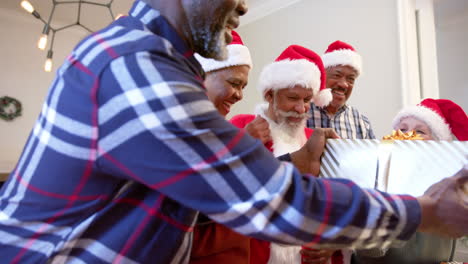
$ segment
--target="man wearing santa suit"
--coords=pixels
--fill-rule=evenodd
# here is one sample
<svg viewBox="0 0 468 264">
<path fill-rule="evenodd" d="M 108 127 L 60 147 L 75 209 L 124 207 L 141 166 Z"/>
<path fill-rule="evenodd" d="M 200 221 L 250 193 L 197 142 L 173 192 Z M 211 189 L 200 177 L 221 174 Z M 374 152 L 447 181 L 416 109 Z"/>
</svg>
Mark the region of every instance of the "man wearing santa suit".
<svg viewBox="0 0 468 264">
<path fill-rule="evenodd" d="M 230 121 L 236 126 L 245 129 L 250 134 L 262 140 L 265 146 L 277 157 L 297 150 L 302 147 L 314 131 L 306 126 L 306 121 L 310 116 L 309 111 L 311 102 L 320 105 L 326 105 L 331 101 L 332 97 L 329 89 L 325 89 L 325 72 L 321 58 L 314 52 L 301 46 L 291 45 L 283 51 L 275 61 L 264 68 L 259 79 L 258 90 L 263 96 L 265 102 L 257 106 L 255 115 L 243 114 L 234 116 Z M 250 263 L 301 263 L 301 251 L 308 251 L 308 257 L 303 259 L 304 263 L 315 260 L 309 263 L 330 263 L 330 257 L 333 251 L 327 250 L 307 250 L 297 246 L 288 246 L 251 239 L 251 256 Z"/>
</svg>

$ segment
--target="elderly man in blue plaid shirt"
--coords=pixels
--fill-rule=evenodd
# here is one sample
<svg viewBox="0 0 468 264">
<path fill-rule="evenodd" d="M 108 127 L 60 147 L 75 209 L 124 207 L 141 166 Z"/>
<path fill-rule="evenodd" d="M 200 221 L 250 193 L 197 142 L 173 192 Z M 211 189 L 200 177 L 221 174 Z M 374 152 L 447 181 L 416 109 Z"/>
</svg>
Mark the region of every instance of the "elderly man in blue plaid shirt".
<svg viewBox="0 0 468 264">
<path fill-rule="evenodd" d="M 240 233 L 262 239 L 291 244 L 306 244 L 317 247 L 367 247 L 397 244 L 408 239 L 417 229 L 455 236 L 468 233 L 464 224 L 441 225 L 444 215 L 440 213 L 449 207 L 464 212 L 444 191 L 455 188 L 454 177 L 433 187 L 441 198 L 438 204 L 430 195 L 417 198 L 387 194 L 371 190 L 364 190 L 347 180 L 304 179 L 291 163 L 278 161 L 257 141 L 226 122 L 208 99 L 202 83 L 204 73 L 193 55 L 195 51 L 206 57 L 223 59 L 226 42 L 230 42 L 230 31 L 239 25 L 239 17 L 247 11 L 245 0 L 136 0 L 129 14 L 83 40 L 59 68 L 41 112 L 14 170 L 0 192 L 0 259 L 2 263 L 186 263 L 190 254 L 193 227 L 199 211 Z M 312 153 L 313 163 L 320 156 L 327 131 L 317 130 L 317 135 L 301 150 L 290 155 L 296 165 L 307 164 L 307 156 L 315 143 L 317 151 Z M 466 168 L 457 177 L 468 177 Z"/>
</svg>

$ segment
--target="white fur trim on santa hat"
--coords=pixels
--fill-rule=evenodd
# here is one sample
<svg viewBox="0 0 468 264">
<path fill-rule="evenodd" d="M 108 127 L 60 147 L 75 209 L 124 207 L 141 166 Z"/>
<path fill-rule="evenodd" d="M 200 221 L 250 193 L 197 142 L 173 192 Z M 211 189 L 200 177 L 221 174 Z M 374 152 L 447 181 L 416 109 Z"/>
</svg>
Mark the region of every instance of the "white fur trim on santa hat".
<svg viewBox="0 0 468 264">
<path fill-rule="evenodd" d="M 317 94 L 319 95 L 314 95 L 313 100 L 312 100 L 314 104 L 320 107 L 324 107 L 328 105 L 333 99 L 333 96 L 330 88 L 327 88 L 322 90 Z"/>
<path fill-rule="evenodd" d="M 315 97 L 320 89 L 320 71 L 316 65 L 305 59 L 301 59 L 299 60 L 285 60 L 277 61 L 265 66 L 259 77 L 258 91 L 264 96 L 267 91 L 272 90 L 277 90 L 294 87 L 296 84 L 312 90 Z"/>
<path fill-rule="evenodd" d="M 356 52 L 348 49 L 339 49 L 341 50 L 337 50 L 323 54 L 322 57 L 323 63 L 325 68 L 334 67 L 334 66 L 343 65 L 347 65 L 352 67 L 357 70 L 358 74 L 361 74 L 362 70 L 362 59 L 360 55 Z"/>
<path fill-rule="evenodd" d="M 397 114 L 392 123 L 392 126 L 395 130 L 397 126 L 405 117 L 412 117 L 416 118 L 421 121 L 426 123 L 431 130 L 434 139 L 439 140 L 453 140 L 453 135 L 452 135 L 450 127 L 440 115 L 426 107 L 418 105 L 416 106 L 410 106 L 403 109 Z"/>
<path fill-rule="evenodd" d="M 252 62 L 249 50 L 246 46 L 238 44 L 233 44 L 231 45 L 227 45 L 228 58 L 226 60 L 220 61 L 212 59 L 205 58 L 196 53 L 195 56 L 202 66 L 205 72 L 209 72 L 233 66 L 246 65 L 252 68 Z"/>
</svg>

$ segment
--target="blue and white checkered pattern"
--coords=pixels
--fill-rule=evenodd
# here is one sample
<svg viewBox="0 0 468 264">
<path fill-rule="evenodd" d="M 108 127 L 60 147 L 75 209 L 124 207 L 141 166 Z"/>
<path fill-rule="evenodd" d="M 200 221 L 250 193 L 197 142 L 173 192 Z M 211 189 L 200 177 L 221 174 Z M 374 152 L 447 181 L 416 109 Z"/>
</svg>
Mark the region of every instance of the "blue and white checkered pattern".
<svg viewBox="0 0 468 264">
<path fill-rule="evenodd" d="M 2 263 L 152 263 L 185 263 L 190 253 L 193 226 L 200 211 L 216 221 L 245 234 L 286 243 L 302 244 L 309 243 L 335 247 L 390 243 L 387 237 L 395 237 L 395 242 L 408 239 L 418 226 L 420 209 L 413 197 L 394 196 L 363 190 L 347 180 L 303 180 L 290 163 L 280 163 L 258 142 L 225 121 L 208 99 L 202 84 L 203 72 L 185 43 L 159 13 L 143 2 L 137 0 L 128 17 L 121 18 L 106 28 L 88 37 L 79 44 L 59 70 L 51 87 L 40 116 L 28 140 L 17 166 L 0 192 L 0 258 Z"/>
<path fill-rule="evenodd" d="M 342 106 L 333 117 L 328 117 L 326 110 L 311 103 L 310 111 L 312 116 L 307 120 L 307 127 L 312 128 L 333 128 L 342 139 L 375 139 L 375 136 L 371 127 L 370 121 L 354 107 L 347 105 Z"/>
</svg>

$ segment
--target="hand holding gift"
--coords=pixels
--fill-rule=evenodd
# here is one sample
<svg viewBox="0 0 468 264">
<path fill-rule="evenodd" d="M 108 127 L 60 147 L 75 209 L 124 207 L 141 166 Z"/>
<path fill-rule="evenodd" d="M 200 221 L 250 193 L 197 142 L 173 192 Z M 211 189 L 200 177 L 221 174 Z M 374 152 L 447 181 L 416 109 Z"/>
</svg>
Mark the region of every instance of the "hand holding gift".
<svg viewBox="0 0 468 264">
<path fill-rule="evenodd" d="M 294 165 L 298 168 L 301 173 L 309 173 L 315 176 L 319 176 L 321 161 L 321 157 L 324 151 L 325 147 L 326 139 L 338 139 L 339 137 L 333 129 L 329 128 L 315 128 L 313 133 L 306 143 L 302 148 L 295 152 L 291 153 L 291 158 Z"/>
<path fill-rule="evenodd" d="M 245 129 L 249 135 L 250 134 L 253 137 L 258 139 L 262 141 L 262 143 L 265 143 L 272 140 L 269 125 L 267 121 L 262 117 L 261 116 L 257 116 L 254 120 L 245 126 Z"/>
<path fill-rule="evenodd" d="M 422 209 L 422 216 L 420 230 L 421 231 L 445 236 L 456 237 L 460 237 L 468 234 L 468 164 L 454 176 L 445 179 L 431 186 L 422 196 L 418 198 Z"/>
</svg>

